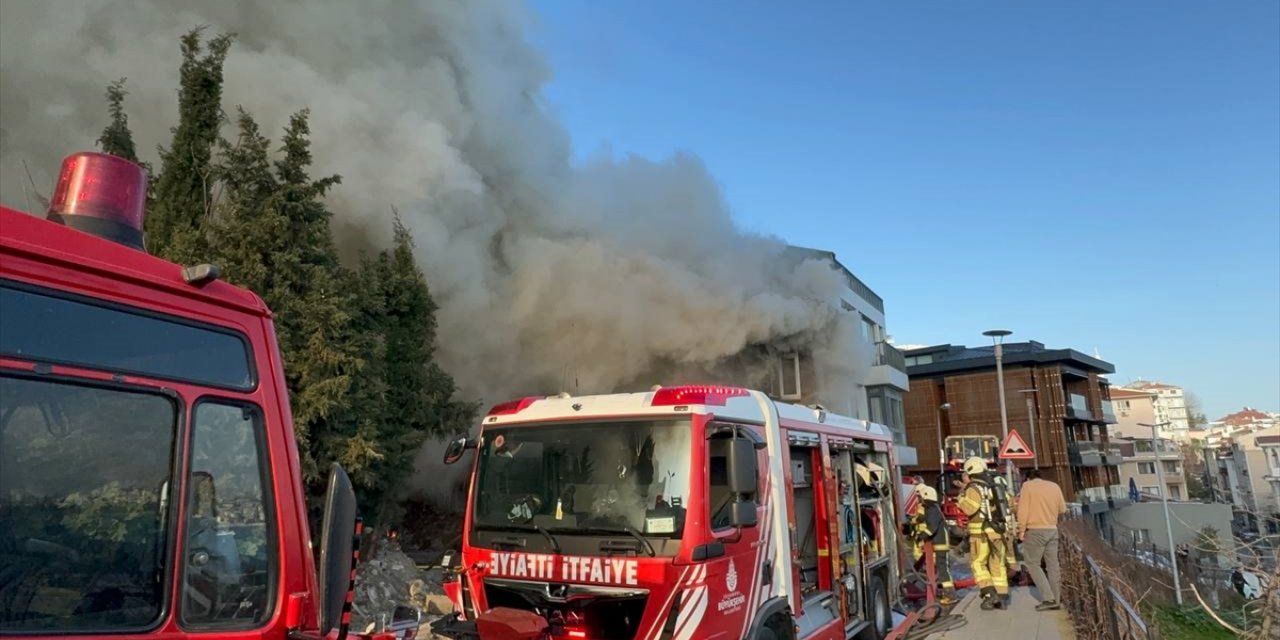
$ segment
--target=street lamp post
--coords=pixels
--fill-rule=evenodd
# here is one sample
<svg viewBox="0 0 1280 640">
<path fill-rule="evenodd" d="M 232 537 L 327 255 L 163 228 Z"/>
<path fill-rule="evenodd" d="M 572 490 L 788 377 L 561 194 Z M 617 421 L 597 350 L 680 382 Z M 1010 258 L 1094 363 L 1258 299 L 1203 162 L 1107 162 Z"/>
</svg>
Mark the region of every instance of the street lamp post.
<svg viewBox="0 0 1280 640">
<path fill-rule="evenodd" d="M 1004 337 L 1010 335 L 1012 331 L 1000 329 L 994 329 L 983 332 L 984 336 L 992 337 L 994 347 L 994 353 L 997 371 L 997 379 L 1002 431 L 1002 443 L 1008 438 L 1009 432 L 1002 363 L 1003 354 L 1002 345 Z M 1006 461 L 1006 471 L 1008 486 L 1008 490 L 1012 491 L 1014 484 L 1013 464 Z"/>
<path fill-rule="evenodd" d="M 1180 580 L 1175 551 L 1168 502 L 1168 488 L 1165 483 L 1163 471 L 1163 462 L 1160 458 L 1160 451 L 1158 430 L 1162 427 L 1167 427 L 1171 423 L 1163 422 L 1156 424 L 1139 423 L 1139 426 L 1148 427 L 1152 430 L 1152 444 L 1156 467 L 1166 526 L 1167 538 L 1169 546 L 1169 557 L 1171 565 L 1175 591 L 1175 598 L 1177 603 L 1180 607 L 1183 603 L 1180 585 Z"/>
<path fill-rule="evenodd" d="M 946 459 L 942 433 L 942 420 L 941 418 L 942 412 L 949 410 L 951 406 L 949 402 L 945 402 L 938 407 L 936 414 L 936 418 L 937 440 L 940 457 L 940 472 L 938 481 L 940 486 L 945 473 L 945 467 Z"/>
<path fill-rule="evenodd" d="M 1036 439 L 1036 419 L 1034 401 L 1034 395 L 1038 391 L 1034 389 L 1025 389 L 1020 392 L 1024 394 L 1026 402 L 1029 423 L 1030 435 L 1030 443 L 1031 449 L 1034 454 L 1033 463 L 1035 469 L 1039 469 L 1037 444 Z"/>
</svg>

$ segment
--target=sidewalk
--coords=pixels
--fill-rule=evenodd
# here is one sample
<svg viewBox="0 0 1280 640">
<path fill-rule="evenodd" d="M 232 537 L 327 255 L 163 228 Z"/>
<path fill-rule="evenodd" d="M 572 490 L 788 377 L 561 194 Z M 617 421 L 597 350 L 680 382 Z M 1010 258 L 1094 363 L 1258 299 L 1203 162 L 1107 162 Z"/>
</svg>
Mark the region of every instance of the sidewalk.
<svg viewBox="0 0 1280 640">
<path fill-rule="evenodd" d="M 930 635 L 926 640 L 990 640 L 1004 638 L 1017 638 L 1021 640 L 1072 640 L 1076 637 L 1065 609 L 1037 613 L 1034 608 L 1038 602 L 1029 587 L 1014 587 L 1011 591 L 1011 604 L 1008 610 L 984 611 L 980 609 L 980 600 L 976 590 L 972 590 L 952 609 L 951 614 L 965 617 L 967 624 L 957 629 Z"/>
</svg>

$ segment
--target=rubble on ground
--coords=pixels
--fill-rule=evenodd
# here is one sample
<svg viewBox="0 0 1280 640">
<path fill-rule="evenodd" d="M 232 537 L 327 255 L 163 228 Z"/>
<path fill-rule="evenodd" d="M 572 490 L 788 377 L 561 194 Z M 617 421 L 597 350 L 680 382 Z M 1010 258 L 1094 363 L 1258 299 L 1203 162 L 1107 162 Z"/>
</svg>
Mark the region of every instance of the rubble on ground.
<svg viewBox="0 0 1280 640">
<path fill-rule="evenodd" d="M 414 606 L 422 612 L 425 623 L 453 610 L 444 594 L 442 584 L 443 574 L 440 568 L 420 569 L 415 560 L 400 547 L 397 540 L 383 538 L 376 542 L 367 559 L 362 559 L 356 571 L 355 595 L 352 607 L 352 630 L 362 632 L 381 629 L 389 624 L 396 605 Z"/>
</svg>

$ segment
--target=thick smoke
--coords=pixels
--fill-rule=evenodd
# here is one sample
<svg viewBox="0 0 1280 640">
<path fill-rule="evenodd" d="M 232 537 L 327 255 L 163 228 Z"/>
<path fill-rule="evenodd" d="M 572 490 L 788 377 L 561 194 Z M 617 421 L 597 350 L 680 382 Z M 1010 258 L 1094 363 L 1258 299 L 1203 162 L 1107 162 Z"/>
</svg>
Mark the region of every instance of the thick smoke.
<svg viewBox="0 0 1280 640">
<path fill-rule="evenodd" d="M 226 67 L 225 106 L 243 105 L 269 131 L 279 131 L 293 110 L 311 108 L 317 171 L 344 176 L 331 201 L 347 246 L 384 243 L 389 236 L 391 207 L 397 207 L 414 236 L 418 255 L 439 304 L 439 357 L 468 396 L 489 402 L 527 393 L 632 391 L 652 384 L 727 378 L 763 382 L 764 345 L 815 344 L 821 377 L 843 399 L 851 391 L 858 342 L 855 327 L 834 304 L 840 276 L 819 261 L 780 267 L 781 242 L 738 230 L 714 181 L 698 158 L 680 154 L 659 161 L 602 154 L 579 166 L 570 164 L 568 136 L 541 102 L 550 69 L 524 38 L 533 16 L 511 2 L 464 0 L 332 2 L 4 0 L 0 10 L 0 201 L 29 210 L 37 209 L 31 186 L 46 193 L 63 154 L 91 147 L 106 120 L 104 89 L 108 81 L 128 76 L 126 106 L 140 151 L 152 162 L 176 120 L 178 36 L 195 25 L 238 34 Z"/>
</svg>

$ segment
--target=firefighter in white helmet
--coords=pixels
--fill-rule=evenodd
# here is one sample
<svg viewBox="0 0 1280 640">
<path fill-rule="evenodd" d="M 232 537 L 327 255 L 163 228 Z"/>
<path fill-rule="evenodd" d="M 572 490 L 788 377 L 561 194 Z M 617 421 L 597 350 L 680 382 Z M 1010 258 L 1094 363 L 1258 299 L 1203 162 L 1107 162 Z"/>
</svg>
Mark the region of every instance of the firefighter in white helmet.
<svg viewBox="0 0 1280 640">
<path fill-rule="evenodd" d="M 938 501 L 938 494 L 935 488 L 923 483 L 914 485 L 914 490 L 919 499 L 919 503 L 909 520 L 910 534 L 913 544 L 913 554 L 916 560 L 916 569 L 920 570 L 923 560 L 923 542 L 933 541 L 935 569 L 939 590 L 939 603 L 948 606 L 955 603 L 954 584 L 950 570 L 949 552 L 952 544 L 943 513 Z"/>
<path fill-rule="evenodd" d="M 1006 537 L 1007 533 L 1006 506 L 998 496 L 985 460 L 978 457 L 971 457 L 964 462 L 965 485 L 956 504 L 968 518 L 967 534 L 970 542 L 971 566 L 975 581 L 980 590 L 982 601 L 981 608 L 986 610 L 1007 608 L 1009 593 Z"/>
</svg>

